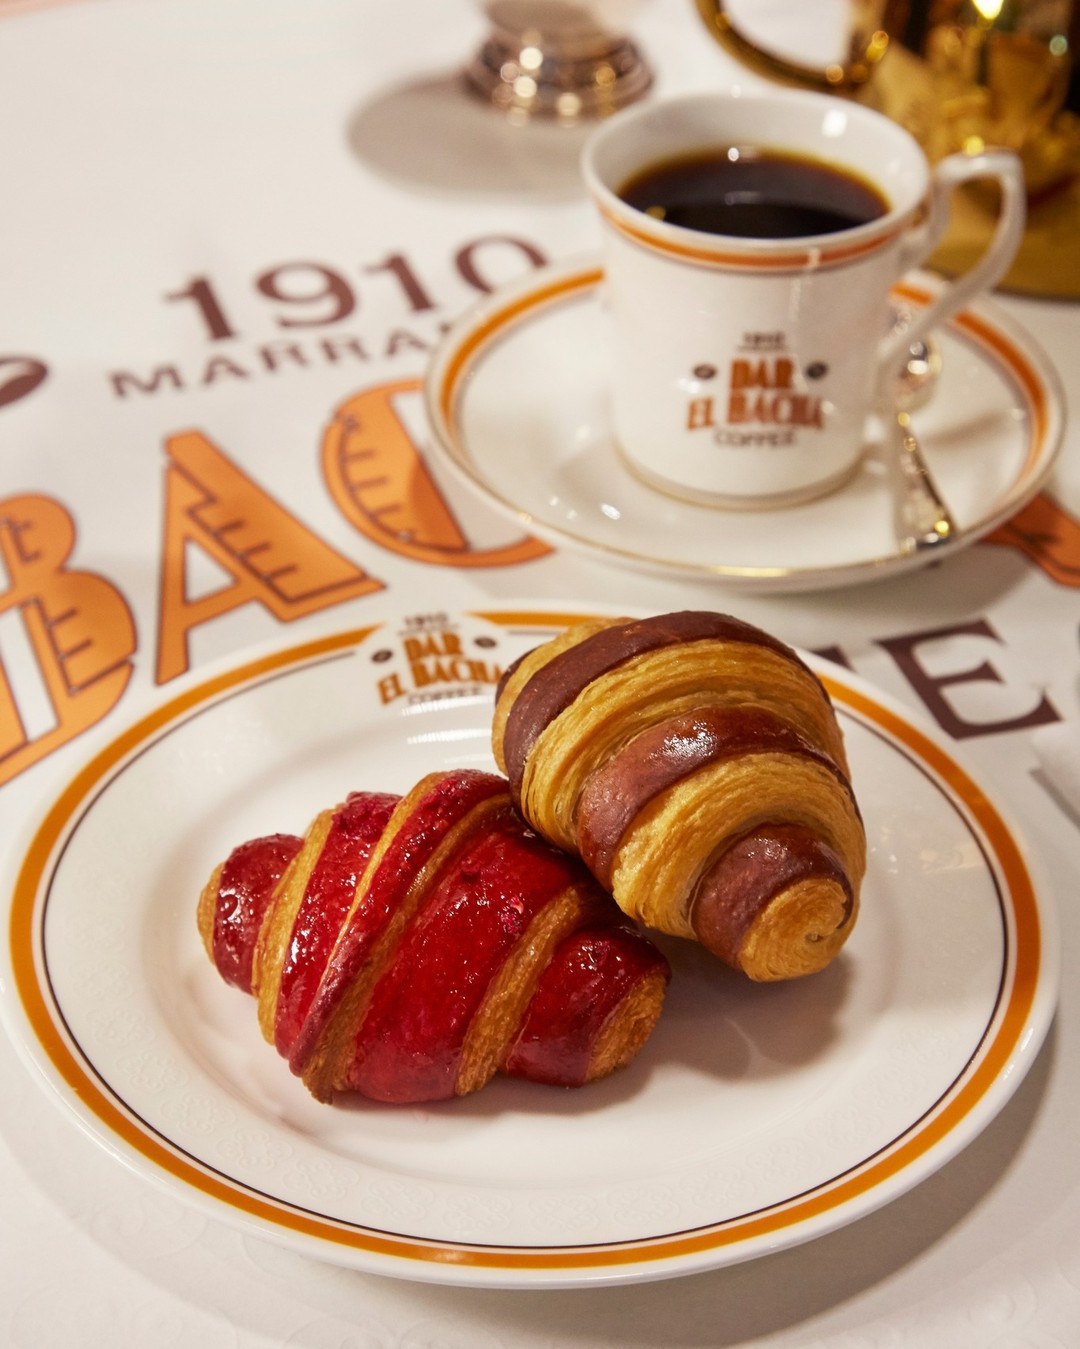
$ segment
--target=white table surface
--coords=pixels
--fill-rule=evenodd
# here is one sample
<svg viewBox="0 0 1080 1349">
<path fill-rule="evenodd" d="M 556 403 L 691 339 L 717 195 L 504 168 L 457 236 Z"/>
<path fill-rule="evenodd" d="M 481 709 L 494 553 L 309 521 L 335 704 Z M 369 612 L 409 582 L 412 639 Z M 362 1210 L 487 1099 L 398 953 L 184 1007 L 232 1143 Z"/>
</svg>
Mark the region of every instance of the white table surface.
<svg viewBox="0 0 1080 1349">
<path fill-rule="evenodd" d="M 3 1036 L 0 1040 L 0 1343 L 16 1349 L 118 1349 L 198 1345 L 202 1349 L 493 1349 L 497 1346 L 764 1346 L 1071 1349 L 1080 1342 L 1080 1033 L 1080 919 L 1074 900 L 1080 814 L 1055 792 L 1038 759 L 1039 735 L 1067 738 L 1080 719 L 1080 598 L 1076 577 L 1053 577 L 1011 545 L 981 543 L 934 569 L 875 585 L 814 595 L 726 597 L 710 584 L 632 575 L 560 552 L 512 567 L 440 567 L 362 537 L 337 510 L 320 477 L 317 447 L 334 408 L 361 388 L 420 377 L 439 328 L 472 297 L 452 259 L 472 239 L 513 235 L 553 259 L 596 247 L 598 228 L 575 183 L 574 132 L 509 134 L 455 99 L 450 78 L 483 32 L 477 8 L 456 0 L 75 0 L 60 4 L 0 3 L 0 355 L 38 356 L 50 369 L 40 389 L 0 408 L 0 501 L 50 496 L 75 520 L 73 565 L 107 578 L 135 623 L 131 681 L 93 731 L 108 736 L 220 658 L 365 623 L 374 614 L 515 600 L 728 608 L 805 648 L 840 647 L 853 668 L 925 716 L 927 711 L 885 642 L 932 632 L 919 657 L 938 676 L 990 662 L 995 678 L 953 684 L 954 707 L 973 727 L 961 750 L 1020 821 L 1061 908 L 1062 988 L 1058 1018 L 1034 1067 L 1000 1115 L 946 1168 L 883 1210 L 805 1246 L 683 1280 L 570 1292 L 465 1290 L 366 1276 L 307 1259 L 206 1217 L 122 1166 L 54 1109 Z M 192 631 L 187 672 L 159 664 L 159 568 L 167 448 L 196 428 L 383 589 L 292 617 L 249 604 Z M 348 275 L 361 303 L 332 333 L 361 338 L 365 354 L 326 359 L 319 327 L 283 329 L 253 279 L 298 260 Z M 689 2 L 651 0 L 634 27 L 658 74 L 657 94 L 723 86 L 743 76 L 704 36 Z M 21 853 L 30 820 L 84 758 L 89 740 L 79 737 L 0 781 L 0 834 L 6 867 Z M 1080 384 L 1080 315 L 1074 305 L 1006 296 L 999 301 L 1050 353 L 1068 390 Z M 11 576 L 0 578 L 0 662 L 20 697 L 33 701 Z M 1080 510 L 1080 431 L 1072 423 L 1048 493 L 1074 530 Z M 167 300 L 199 277 L 211 279 L 236 336 L 210 343 L 190 301 Z M 381 263 L 404 254 L 438 300 L 434 311 L 407 311 Z M 1001 730 L 1045 700 L 1056 710 L 1053 728 Z M 485 266 L 520 272 L 521 249 L 484 246 Z M 475 537 L 505 541 L 507 526 L 478 512 Z M 800 6 L 773 1 L 769 22 L 808 22 Z M 153 370 L 174 367 L 150 392 Z"/>
</svg>

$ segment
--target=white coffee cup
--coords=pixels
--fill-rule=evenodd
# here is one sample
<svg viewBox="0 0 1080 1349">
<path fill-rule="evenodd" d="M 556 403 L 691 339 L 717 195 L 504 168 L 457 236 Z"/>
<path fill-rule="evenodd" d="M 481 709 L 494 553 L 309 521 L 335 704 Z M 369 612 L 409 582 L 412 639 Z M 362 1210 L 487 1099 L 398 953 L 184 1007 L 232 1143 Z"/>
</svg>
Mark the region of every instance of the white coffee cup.
<svg viewBox="0 0 1080 1349">
<path fill-rule="evenodd" d="M 1004 275 L 1020 241 L 1026 213 L 1020 159 L 1005 149 L 950 157 L 931 168 L 917 142 L 897 124 L 860 105 L 814 92 L 733 90 L 655 102 L 618 114 L 592 134 L 583 155 L 585 181 L 603 222 L 605 283 L 614 343 L 612 410 L 614 436 L 630 468 L 650 485 L 690 500 L 723 506 L 766 507 L 803 501 L 840 485 L 856 468 L 866 442 L 868 417 L 889 402 L 906 348 Z M 884 199 L 884 214 L 851 228 L 796 238 L 746 238 L 686 228 L 628 205 L 619 195 L 629 181 L 655 164 L 728 147 L 746 147 L 817 161 L 871 184 Z M 955 186 L 979 178 L 996 178 L 1002 191 L 999 221 L 990 245 L 972 268 L 949 285 L 901 334 L 893 325 L 890 289 L 932 252 L 947 224 L 948 200 Z"/>
</svg>

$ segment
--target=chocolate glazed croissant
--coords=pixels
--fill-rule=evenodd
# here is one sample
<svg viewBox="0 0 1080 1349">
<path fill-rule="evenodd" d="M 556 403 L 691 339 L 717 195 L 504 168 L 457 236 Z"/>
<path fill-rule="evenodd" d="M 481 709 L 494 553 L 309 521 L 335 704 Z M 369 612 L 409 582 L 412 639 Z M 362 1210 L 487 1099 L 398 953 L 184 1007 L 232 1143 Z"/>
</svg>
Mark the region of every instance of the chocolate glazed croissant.
<svg viewBox="0 0 1080 1349">
<path fill-rule="evenodd" d="M 198 922 L 204 945 L 223 978 L 257 997 L 260 1028 L 320 1101 L 346 1090 L 391 1103 L 439 1100 L 481 1088 L 496 1071 L 561 1086 L 579 1086 L 628 1062 L 647 1039 L 659 1014 L 670 970 L 662 955 L 615 907 L 581 865 L 539 839 L 514 812 L 504 778 L 464 769 L 427 776 L 406 797 L 364 792 L 317 816 L 305 836 L 273 835 L 241 845 L 216 869 L 199 897 Z"/>
<path fill-rule="evenodd" d="M 498 689 L 492 747 L 525 820 L 556 845 L 578 854 L 626 913 L 657 931 L 697 939 L 720 958 L 757 981 L 787 978 L 819 970 L 835 956 L 854 926 L 865 865 L 865 834 L 848 776 L 844 745 L 831 702 L 821 682 L 790 648 L 756 628 L 727 615 L 688 611 L 639 620 L 605 619 L 576 625 L 511 665 Z"/>
</svg>

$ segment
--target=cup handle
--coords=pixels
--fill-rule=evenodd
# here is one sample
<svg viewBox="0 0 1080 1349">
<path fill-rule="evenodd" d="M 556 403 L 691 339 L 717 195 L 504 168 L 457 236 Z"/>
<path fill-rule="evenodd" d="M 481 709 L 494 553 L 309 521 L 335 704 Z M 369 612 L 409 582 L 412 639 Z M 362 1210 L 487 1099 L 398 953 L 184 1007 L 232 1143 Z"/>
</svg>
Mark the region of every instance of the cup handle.
<svg viewBox="0 0 1080 1349">
<path fill-rule="evenodd" d="M 711 35 L 725 50 L 757 73 L 785 84 L 846 96 L 855 95 L 867 82 L 888 48 L 890 38 L 887 33 L 877 28 L 864 36 L 853 37 L 851 55 L 846 62 L 831 63 L 821 69 L 801 64 L 765 50 L 736 25 L 727 7 L 727 0 L 696 0 L 698 11 Z"/>
<path fill-rule="evenodd" d="M 930 201 L 926 219 L 909 240 L 902 261 L 901 274 L 919 265 L 935 249 L 947 226 L 951 193 L 960 185 L 977 179 L 996 178 L 1001 186 L 1001 203 L 994 235 L 980 258 L 969 270 L 943 289 L 932 303 L 916 315 L 903 331 L 893 332 L 882 344 L 880 369 L 884 390 L 890 393 L 905 352 L 975 296 L 993 287 L 1007 271 L 1020 243 L 1026 221 L 1026 196 L 1022 162 L 1012 151 L 992 149 L 976 155 L 957 153 L 942 160 L 932 169 Z"/>
</svg>

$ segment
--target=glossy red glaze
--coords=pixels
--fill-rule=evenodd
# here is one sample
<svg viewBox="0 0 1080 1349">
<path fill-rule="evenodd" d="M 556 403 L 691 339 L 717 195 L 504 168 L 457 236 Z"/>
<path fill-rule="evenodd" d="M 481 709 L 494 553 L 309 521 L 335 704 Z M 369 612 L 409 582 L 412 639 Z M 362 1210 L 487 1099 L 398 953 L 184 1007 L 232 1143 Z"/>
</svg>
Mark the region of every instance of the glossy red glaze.
<svg viewBox="0 0 1080 1349">
<path fill-rule="evenodd" d="M 410 885 L 451 829 L 480 803 L 507 790 L 503 778 L 473 770 L 458 770 L 438 779 L 399 825 L 363 895 L 358 896 L 312 1001 L 307 1016 L 295 1037 L 289 1059 L 293 1071 L 300 1075 L 318 1046 L 345 994 L 362 972 L 374 946 Z"/>
<path fill-rule="evenodd" d="M 276 834 L 249 841 L 235 848 L 224 864 L 219 882 L 213 929 L 212 947 L 214 962 L 223 980 L 252 994 L 252 970 L 254 947 L 263 918 L 275 887 L 292 859 L 300 849 L 303 840 L 293 835 Z"/>
<path fill-rule="evenodd" d="M 583 927 L 561 943 L 543 975 L 523 1021 L 522 1028 L 503 1069 L 507 1074 L 553 1085 L 575 1087 L 585 1084 L 599 1037 L 612 1013 L 643 977 L 660 972 L 670 980 L 670 967 L 657 948 L 632 926 L 615 921 Z"/>
<path fill-rule="evenodd" d="M 282 967 L 275 1016 L 275 1043 L 279 1053 L 288 1058 L 319 985 L 336 940 L 355 897 L 357 883 L 400 797 L 384 793 L 352 793 L 334 814 L 324 846 L 309 877 L 295 920 Z"/>
<path fill-rule="evenodd" d="M 378 984 L 355 1043 L 355 1056 L 349 1072 L 349 1086 L 372 1098 L 397 1104 L 453 1097 L 468 1031 L 492 983 L 539 913 L 582 876 L 568 859 L 528 831 L 507 804 L 507 811 L 485 821 L 448 862 Z"/>
</svg>

